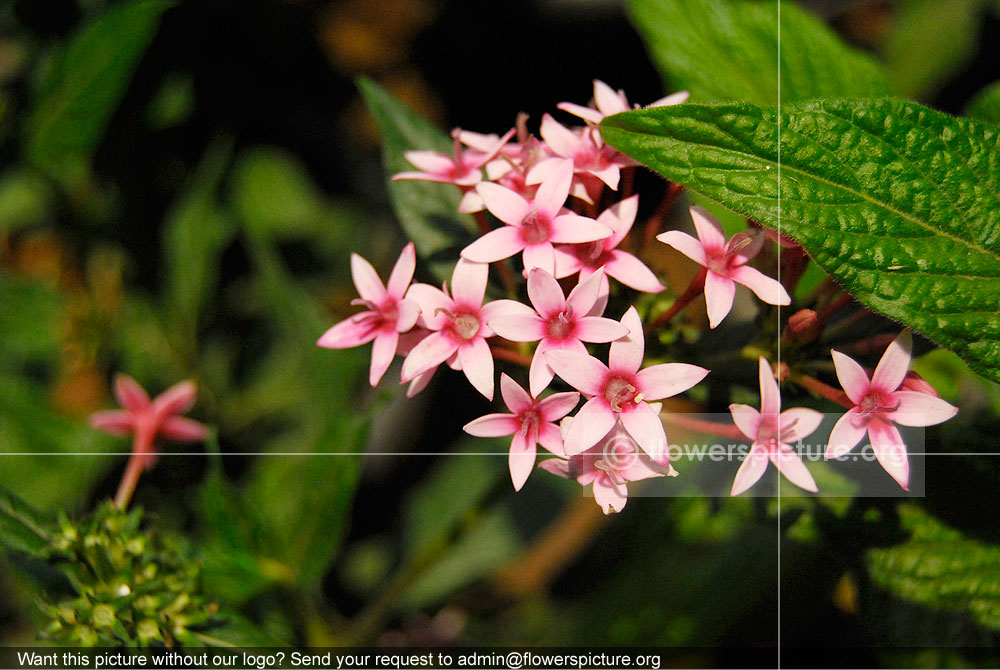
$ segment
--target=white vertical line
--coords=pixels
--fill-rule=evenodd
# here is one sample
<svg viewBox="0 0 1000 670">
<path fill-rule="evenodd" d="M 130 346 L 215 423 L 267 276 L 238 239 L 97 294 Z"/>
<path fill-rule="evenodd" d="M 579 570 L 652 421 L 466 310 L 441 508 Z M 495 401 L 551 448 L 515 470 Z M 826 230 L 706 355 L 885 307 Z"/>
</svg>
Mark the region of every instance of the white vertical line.
<svg viewBox="0 0 1000 670">
<path fill-rule="evenodd" d="M 781 150 L 780 146 L 781 134 L 781 0 L 777 1 L 777 15 L 778 19 L 777 32 L 777 137 L 778 142 L 777 151 L 777 223 L 778 239 L 781 240 Z M 777 515 L 777 651 L 777 665 L 780 670 L 781 666 L 781 522 L 781 476 L 779 472 L 778 476 Z M 781 306 L 777 305 L 777 338 L 777 365 L 780 372 L 781 360 Z M 781 277 L 781 247 L 779 243 L 777 261 L 777 278 L 780 283 Z"/>
</svg>

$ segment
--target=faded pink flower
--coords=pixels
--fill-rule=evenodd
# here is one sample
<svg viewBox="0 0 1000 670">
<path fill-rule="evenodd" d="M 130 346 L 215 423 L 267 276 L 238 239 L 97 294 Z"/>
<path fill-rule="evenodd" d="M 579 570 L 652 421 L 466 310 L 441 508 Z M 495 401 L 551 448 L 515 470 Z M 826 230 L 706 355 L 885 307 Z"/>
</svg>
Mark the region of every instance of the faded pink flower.
<svg viewBox="0 0 1000 670">
<path fill-rule="evenodd" d="M 608 367 L 592 356 L 573 351 L 551 350 L 545 353 L 546 360 L 557 375 L 590 398 L 577 414 L 568 431 L 565 442 L 567 454 L 572 456 L 590 449 L 620 421 L 625 429 L 644 451 L 661 464 L 666 464 L 666 437 L 658 415 L 649 402 L 672 396 L 693 387 L 708 374 L 708 370 L 694 365 L 671 363 L 656 365 L 640 370 L 644 353 L 642 322 L 635 308 L 631 306 L 620 322 L 629 329 L 629 335 L 611 343 Z"/>
<path fill-rule="evenodd" d="M 735 424 L 743 434 L 752 440 L 751 449 L 736 474 L 730 496 L 736 496 L 750 488 L 760 479 L 767 467 L 769 461 L 790 481 L 799 487 L 814 493 L 818 490 L 814 480 L 799 456 L 790 445 L 811 434 L 821 423 L 823 416 L 820 412 L 806 408 L 793 408 L 781 412 L 780 390 L 767 361 L 759 357 L 759 378 L 761 398 L 761 411 L 744 404 L 731 404 L 730 408 Z"/>
<path fill-rule="evenodd" d="M 477 134 L 455 128 L 452 134 L 454 141 L 454 156 L 449 156 L 435 151 L 406 151 L 403 156 L 420 171 L 401 172 L 393 176 L 392 180 L 421 180 L 452 184 L 464 187 L 472 187 L 482 181 L 482 167 L 495 158 L 515 132 L 513 128 L 502 137 Z M 473 143 L 477 148 L 463 149 L 463 141 Z"/>
<path fill-rule="evenodd" d="M 488 265 L 460 259 L 453 272 L 450 296 L 446 285 L 443 291 L 429 285 L 417 283 L 410 287 L 406 297 L 419 305 L 421 312 L 418 322 L 420 326 L 432 332 L 414 346 L 404 360 L 402 368 L 402 382 L 409 382 L 430 371 L 450 359 L 452 367 L 462 370 L 472 385 L 488 399 L 492 399 L 494 392 L 494 373 L 493 356 L 485 339 L 494 335 L 486 322 L 505 313 L 530 313 L 530 308 L 512 300 L 499 300 L 483 304 L 488 278 Z"/>
<path fill-rule="evenodd" d="M 125 374 L 117 374 L 114 381 L 114 395 L 124 409 L 94 412 L 90 417 L 90 424 L 93 428 L 116 435 L 134 435 L 133 457 L 141 469 L 149 469 L 154 463 L 153 446 L 157 437 L 179 441 L 199 441 L 207 438 L 208 428 L 204 424 L 182 416 L 195 402 L 197 395 L 197 386 L 192 380 L 184 381 L 172 386 L 151 401 L 145 390 L 131 377 Z"/>
<path fill-rule="evenodd" d="M 554 275 L 555 259 L 553 243 L 574 243 L 589 242 L 611 236 L 612 230 L 594 220 L 563 210 L 572 180 L 572 163 L 566 160 L 541 183 L 535 196 L 529 200 L 502 185 L 486 182 L 478 185 L 477 190 L 489 211 L 507 225 L 489 232 L 465 248 L 461 253 L 464 259 L 480 263 L 494 262 L 522 252 L 525 273 L 538 266 Z"/>
<path fill-rule="evenodd" d="M 626 506 L 628 493 L 627 482 L 663 476 L 676 476 L 677 472 L 668 464 L 663 468 L 639 450 L 620 422 L 617 422 L 609 433 L 590 449 L 569 459 L 557 458 L 548 459 L 540 463 L 539 467 L 558 476 L 575 480 L 583 486 L 591 485 L 595 501 L 605 514 L 620 512 Z M 568 431 L 575 419 L 570 417 L 563 420 L 561 427 L 564 434 Z M 655 403 L 652 408 L 658 415 L 661 404 Z"/>
<path fill-rule="evenodd" d="M 649 268 L 632 254 L 616 248 L 629 233 L 634 223 L 638 209 L 638 194 L 617 203 L 600 214 L 596 220 L 613 231 L 611 236 L 597 241 L 574 245 L 560 245 L 555 248 L 556 260 L 556 277 L 560 279 L 578 272 L 580 281 L 585 280 L 598 269 L 603 267 L 606 275 L 636 290 L 649 293 L 660 293 L 664 287 Z M 607 279 L 604 279 L 603 292 L 608 292 Z"/>
<path fill-rule="evenodd" d="M 594 125 L 600 124 L 604 117 L 632 109 L 623 90 L 615 91 L 603 81 L 595 79 L 593 83 L 593 107 L 587 107 L 568 102 L 558 103 L 557 108 L 575 115 Z M 656 100 L 647 106 L 648 108 L 675 105 L 685 102 L 689 96 L 688 91 L 681 91 Z"/>
<path fill-rule="evenodd" d="M 735 294 L 735 282 L 749 287 L 763 302 L 775 305 L 790 305 L 790 297 L 781 283 L 746 264 L 760 249 L 762 237 L 758 235 L 737 234 L 727 244 L 720 224 L 712 215 L 698 205 L 690 208 L 698 239 L 680 231 L 668 231 L 657 236 L 658 240 L 673 247 L 707 269 L 704 290 L 710 327 L 715 328 L 731 310 Z"/>
<path fill-rule="evenodd" d="M 867 432 L 874 454 L 881 465 L 904 489 L 908 490 L 909 467 L 905 444 L 895 424 L 919 427 L 939 424 L 953 417 L 958 409 L 935 395 L 913 390 L 912 381 L 906 381 L 912 350 L 912 335 L 905 329 L 886 349 L 870 380 L 864 369 L 853 359 L 835 350 L 831 352 L 839 380 L 847 396 L 855 405 L 838 420 L 830 435 L 826 458 L 837 458 L 853 449 Z"/>
<path fill-rule="evenodd" d="M 351 256 L 352 277 L 360 298 L 353 300 L 352 304 L 365 305 L 368 309 L 340 322 L 325 332 L 316 343 L 320 347 L 336 349 L 351 348 L 373 341 L 369 380 L 373 387 L 377 385 L 390 365 L 396 353 L 400 333 L 410 330 L 419 318 L 419 307 L 417 302 L 404 298 L 415 271 L 415 249 L 413 243 L 409 243 L 402 251 L 385 286 L 370 263 L 356 253 Z"/>
<path fill-rule="evenodd" d="M 566 299 L 558 282 L 552 275 L 540 268 L 534 268 L 528 273 L 527 292 L 535 311 L 529 314 L 499 316 L 489 321 L 489 325 L 495 333 L 506 339 L 517 342 L 539 342 L 531 362 L 529 374 L 531 394 L 538 397 L 555 375 L 543 356 L 546 351 L 558 349 L 574 351 L 586 355 L 587 351 L 583 342 L 606 343 L 628 335 L 628 329 L 617 321 L 596 315 L 589 315 L 598 299 L 604 271 L 599 271 L 575 287 Z"/>
<path fill-rule="evenodd" d="M 478 437 L 494 437 L 513 435 L 509 455 L 509 468 L 515 490 L 520 490 L 533 469 L 538 443 L 551 452 L 558 455 L 564 453 L 562 440 L 559 429 L 554 423 L 562 418 L 576 406 L 579 400 L 579 394 L 575 392 L 556 393 L 540 401 L 529 394 L 506 374 L 501 374 L 500 383 L 501 394 L 511 414 L 489 414 L 464 425 L 465 432 Z"/>
</svg>

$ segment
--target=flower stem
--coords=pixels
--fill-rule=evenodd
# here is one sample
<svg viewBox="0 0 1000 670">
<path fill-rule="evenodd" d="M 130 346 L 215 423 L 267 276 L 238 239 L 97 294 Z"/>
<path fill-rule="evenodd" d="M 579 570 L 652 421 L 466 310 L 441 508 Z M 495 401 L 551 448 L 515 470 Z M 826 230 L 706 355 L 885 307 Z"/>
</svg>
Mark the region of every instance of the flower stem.
<svg viewBox="0 0 1000 670">
<path fill-rule="evenodd" d="M 132 452 L 128 461 L 114 500 L 116 507 L 122 510 L 126 509 L 138 484 L 139 479 L 149 460 L 153 445 L 153 434 L 139 428 L 135 433 Z"/>
<path fill-rule="evenodd" d="M 661 327 L 668 322 L 678 313 L 703 292 L 704 288 L 705 278 L 708 271 L 703 266 L 684 292 L 675 301 L 669 308 L 645 328 L 646 333 L 650 333 Z"/>
<path fill-rule="evenodd" d="M 820 396 L 847 408 L 850 408 L 855 406 L 848 396 L 842 391 L 824 383 L 815 378 L 800 372 L 791 372 L 788 377 L 789 380 Z"/>
<path fill-rule="evenodd" d="M 646 249 L 653 240 L 662 227 L 664 221 L 676 201 L 682 192 L 684 187 L 682 185 L 671 182 L 667 185 L 667 189 L 657 208 L 647 221 L 646 225 L 644 229 L 641 244 L 641 249 Z"/>
<path fill-rule="evenodd" d="M 700 433 L 709 434 L 736 440 L 746 440 L 746 438 L 736 425 L 732 424 L 724 424 L 701 419 L 684 414 L 664 413 L 660 415 L 665 421 L 678 427 Z"/>
<path fill-rule="evenodd" d="M 511 362 L 526 367 L 530 367 L 532 357 L 521 352 L 510 349 L 501 345 L 490 344 L 490 349 L 495 358 Z"/>
</svg>

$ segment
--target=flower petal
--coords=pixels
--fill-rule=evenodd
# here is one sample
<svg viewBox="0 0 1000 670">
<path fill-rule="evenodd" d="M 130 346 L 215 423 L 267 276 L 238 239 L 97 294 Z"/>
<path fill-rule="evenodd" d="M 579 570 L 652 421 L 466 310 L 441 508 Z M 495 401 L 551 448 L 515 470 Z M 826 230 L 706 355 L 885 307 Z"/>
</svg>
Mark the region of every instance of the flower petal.
<svg viewBox="0 0 1000 670">
<path fill-rule="evenodd" d="M 603 384 L 609 372 L 608 368 L 594 357 L 576 352 L 564 350 L 549 350 L 544 353 L 545 359 L 554 372 L 570 385 L 589 396 L 594 396 L 601 393 Z"/>
<path fill-rule="evenodd" d="M 790 443 L 803 439 L 813 433 L 823 421 L 823 414 L 813 409 L 799 407 L 787 409 L 779 415 L 779 433 L 784 434 Z"/>
<path fill-rule="evenodd" d="M 797 453 L 786 445 L 782 444 L 778 450 L 770 454 L 770 458 L 780 472 L 791 482 L 800 488 L 814 493 L 818 491 L 815 481 Z"/>
<path fill-rule="evenodd" d="M 638 210 L 638 195 L 636 194 L 622 200 L 605 210 L 597 217 L 597 221 L 611 229 L 614 234 L 604 240 L 604 249 L 609 250 L 615 248 L 627 235 L 633 226 Z"/>
<path fill-rule="evenodd" d="M 488 321 L 489 328 L 499 336 L 514 342 L 535 342 L 541 340 L 545 335 L 544 321 L 534 313 L 530 315 L 514 315 L 497 317 Z"/>
<path fill-rule="evenodd" d="M 579 117 L 590 123 L 597 124 L 602 120 L 604 115 L 599 111 L 592 108 L 582 106 L 574 103 L 566 102 L 557 104 L 557 108 Z"/>
<path fill-rule="evenodd" d="M 721 226 L 715 217 L 701 206 L 691 206 L 690 212 L 697 234 L 702 246 L 707 252 L 720 251 L 725 247 L 725 238 Z"/>
<path fill-rule="evenodd" d="M 897 410 L 888 414 L 887 417 L 898 424 L 906 426 L 928 426 L 938 424 L 948 420 L 957 414 L 958 408 L 938 397 L 915 391 L 898 391 L 893 394 L 894 399 L 900 403 Z"/>
<path fill-rule="evenodd" d="M 454 167 L 454 159 L 447 155 L 432 151 L 411 150 L 403 153 L 406 160 L 423 172 L 428 173 L 444 174 L 450 172 Z"/>
<path fill-rule="evenodd" d="M 621 323 L 630 330 L 627 336 L 612 342 L 609 355 L 609 369 L 634 374 L 639 370 L 644 356 L 644 337 L 641 319 L 635 307 L 631 305 L 622 318 Z"/>
<path fill-rule="evenodd" d="M 589 399 L 574 417 L 566 433 L 564 442 L 567 455 L 571 456 L 581 453 L 589 449 L 602 440 L 615 425 L 617 420 L 617 414 L 611 411 L 601 399 L 597 398 Z"/>
<path fill-rule="evenodd" d="M 897 428 L 891 423 L 878 419 L 873 419 L 868 426 L 868 433 L 874 454 L 882 467 L 891 475 L 904 490 L 908 490 L 909 464 L 905 445 Z"/>
<path fill-rule="evenodd" d="M 529 299 L 537 312 L 543 319 L 548 319 L 566 310 L 567 301 L 559 284 L 552 274 L 541 268 L 533 268 L 528 272 L 527 283 L 527 291 Z"/>
<path fill-rule="evenodd" d="M 513 414 L 495 413 L 480 417 L 466 424 L 463 429 L 466 433 L 478 437 L 497 437 L 515 434 L 521 430 L 521 424 Z"/>
<path fill-rule="evenodd" d="M 395 264 L 388 280 L 387 287 L 387 292 L 393 299 L 398 301 L 403 298 L 413 278 L 416 265 L 415 247 L 412 241 L 405 246 Z"/>
<path fill-rule="evenodd" d="M 902 383 L 908 370 L 912 351 L 912 337 L 909 330 L 904 330 L 889 346 L 883 355 L 872 376 L 872 387 L 885 392 L 895 391 Z"/>
<path fill-rule="evenodd" d="M 537 316 L 532 308 L 517 301 L 505 299 L 501 299 L 488 302 L 483 305 L 480 311 L 480 320 L 485 322 L 487 326 L 494 320 L 511 316 Z"/>
<path fill-rule="evenodd" d="M 536 409 L 540 414 L 544 422 L 555 422 L 561 419 L 576 407 L 580 398 L 580 394 L 576 392 L 563 392 L 551 395 L 539 402 Z"/>
<path fill-rule="evenodd" d="M 661 292 L 665 289 L 656 276 L 645 264 L 630 253 L 617 249 L 610 251 L 610 257 L 605 266 L 607 274 L 625 285 L 638 291 L 655 294 Z"/>
<path fill-rule="evenodd" d="M 761 399 L 761 414 L 779 414 L 781 406 L 780 390 L 769 363 L 762 355 L 759 359 L 758 371 Z"/>
<path fill-rule="evenodd" d="M 420 375 L 435 368 L 449 358 L 457 350 L 457 345 L 446 336 L 438 332 L 434 332 L 427 336 L 416 345 L 405 358 L 402 367 L 401 382 L 408 382 Z"/>
<path fill-rule="evenodd" d="M 485 182 L 477 185 L 476 190 L 482 199 L 487 210 L 500 220 L 511 226 L 520 227 L 522 221 L 532 208 L 530 204 L 519 194 L 503 186 L 490 182 Z"/>
<path fill-rule="evenodd" d="M 476 337 L 458 349 L 458 359 L 464 373 L 474 388 L 489 400 L 493 400 L 494 390 L 494 362 L 488 345 L 482 337 Z"/>
<path fill-rule="evenodd" d="M 534 468 L 537 450 L 535 430 L 515 432 L 512 440 L 508 458 L 509 469 L 515 491 L 519 491 Z"/>
<path fill-rule="evenodd" d="M 766 470 L 769 461 L 766 449 L 759 445 L 753 445 L 736 473 L 730 495 L 736 496 L 742 493 L 757 483 Z"/>
<path fill-rule="evenodd" d="M 520 414 L 531 409 L 535 403 L 533 398 L 518 384 L 509 376 L 505 373 L 501 373 L 500 384 L 501 394 L 508 409 L 515 414 Z"/>
<path fill-rule="evenodd" d="M 538 441 L 545 449 L 554 454 L 564 456 L 565 450 L 559 428 L 551 423 L 541 423 L 538 427 Z"/>
<path fill-rule="evenodd" d="M 372 350 L 369 378 L 369 382 L 372 387 L 376 387 L 395 357 L 399 336 L 398 332 L 394 331 L 383 331 L 374 340 Z"/>
<path fill-rule="evenodd" d="M 565 160 L 556 167 L 552 171 L 541 183 L 531 205 L 547 215 L 550 219 L 555 217 L 566 202 L 573 178 L 573 160 Z M 559 124 L 553 120 L 554 124 Z"/>
<path fill-rule="evenodd" d="M 375 304 L 381 304 L 388 295 L 377 273 L 370 263 L 358 254 L 352 253 L 350 258 L 352 278 L 358 293 L 361 298 Z"/>
<path fill-rule="evenodd" d="M 536 348 L 529 367 L 529 384 L 532 395 L 536 397 L 542 393 L 552 381 L 554 375 L 554 371 L 548 363 L 544 355 L 546 351 L 550 349 L 548 340 L 542 340 Z"/>
<path fill-rule="evenodd" d="M 707 265 L 707 256 L 701 242 L 696 238 L 688 234 L 681 231 L 673 230 L 657 235 L 656 239 L 674 248 L 692 260 L 704 266 Z"/>
<path fill-rule="evenodd" d="M 828 439 L 828 444 L 825 455 L 825 459 L 836 459 L 851 451 L 863 437 L 867 429 L 866 422 L 861 419 L 860 410 L 856 406 L 847 411 L 835 424 Z"/>
<path fill-rule="evenodd" d="M 549 458 L 539 463 L 538 467 L 551 473 L 563 478 L 572 479 L 573 477 L 570 472 L 569 461 L 562 458 Z"/>
<path fill-rule="evenodd" d="M 706 273 L 704 290 L 710 327 L 714 329 L 729 313 L 733 304 L 735 293 L 735 285 L 732 280 L 717 274 L 710 270 Z"/>
<path fill-rule="evenodd" d="M 709 371 L 701 367 L 693 365 L 680 363 L 667 363 L 648 367 L 639 371 L 636 376 L 639 390 L 643 395 L 644 400 L 657 400 L 673 396 L 689 389 L 703 380 Z"/>
<path fill-rule="evenodd" d="M 602 268 L 585 277 L 581 276 L 577 284 L 571 291 L 565 302 L 573 308 L 574 314 L 578 316 L 586 315 L 592 310 L 600 295 L 604 272 Z"/>
<path fill-rule="evenodd" d="M 397 307 L 396 332 L 403 333 L 409 331 L 415 326 L 421 312 L 419 305 L 415 300 L 408 299 L 404 299 L 397 302 L 396 309 Z"/>
<path fill-rule="evenodd" d="M 620 512 L 625 506 L 627 502 L 627 488 L 625 484 L 615 484 L 604 472 L 593 481 L 593 492 L 595 501 L 606 515 Z"/>
<path fill-rule="evenodd" d="M 150 402 L 149 396 L 143 388 L 130 376 L 123 373 L 115 375 L 113 388 L 114 394 L 120 405 L 125 408 L 133 412 L 139 412 L 149 406 Z"/>
<path fill-rule="evenodd" d="M 575 333 L 576 337 L 582 341 L 593 343 L 607 343 L 620 339 L 629 335 L 629 330 L 621 323 L 612 319 L 601 317 L 583 317 L 577 321 Z"/>
<path fill-rule="evenodd" d="M 524 249 L 525 244 L 521 236 L 521 232 L 518 228 L 507 225 L 489 232 L 467 246 L 461 252 L 461 258 L 478 263 L 489 263 L 497 261 L 513 256 Z"/>
<path fill-rule="evenodd" d="M 376 337 L 379 331 L 374 328 L 370 320 L 361 320 L 356 316 L 341 321 L 326 331 L 316 342 L 319 347 L 334 349 L 352 348 L 367 343 Z"/>
<path fill-rule="evenodd" d="M 839 381 L 848 398 L 855 404 L 860 404 L 869 391 L 871 387 L 868 377 L 864 370 L 856 361 L 836 350 L 831 350 L 831 354 Z"/>
<path fill-rule="evenodd" d="M 208 427 L 199 422 L 186 417 L 176 416 L 169 416 L 162 424 L 158 432 L 159 436 L 170 440 L 192 442 L 201 441 L 207 438 L 209 431 Z"/>
<path fill-rule="evenodd" d="M 760 412 L 749 405 L 734 403 L 729 406 L 735 424 L 740 431 L 751 441 L 756 440 L 759 428 L 760 420 Z"/>
<path fill-rule="evenodd" d="M 591 218 L 570 213 L 557 216 L 551 221 L 549 239 L 555 243 L 585 243 L 605 239 L 612 235 L 611 229 Z"/>
<path fill-rule="evenodd" d="M 169 415 L 183 413 L 192 407 L 197 397 L 197 386 L 195 382 L 190 380 L 185 380 L 170 387 L 155 398 L 150 405 L 154 414 L 161 419 Z"/>
<path fill-rule="evenodd" d="M 643 451 L 657 461 L 668 459 L 667 441 L 662 422 L 657 414 L 649 404 L 641 402 L 636 404 L 631 410 L 620 412 L 620 421 L 625 429 Z"/>
<path fill-rule="evenodd" d="M 743 265 L 732 269 L 729 274 L 731 279 L 750 288 L 763 302 L 774 305 L 789 305 L 791 301 L 790 297 L 784 287 L 778 280 L 774 279 L 747 265 Z"/>
<path fill-rule="evenodd" d="M 555 260 L 554 249 L 551 243 L 546 242 L 539 244 L 525 246 L 523 253 L 522 258 L 525 274 L 535 267 L 543 269 L 550 274 L 554 273 Z"/>
<path fill-rule="evenodd" d="M 464 259 L 459 259 L 452 274 L 451 293 L 457 307 L 465 307 L 478 311 L 483 301 L 488 281 L 488 265 L 469 261 Z"/>
<path fill-rule="evenodd" d="M 115 435 L 123 436 L 132 434 L 135 428 L 134 416 L 131 411 L 121 410 L 98 411 L 90 415 L 89 422 L 92 428 L 106 432 Z"/>
</svg>

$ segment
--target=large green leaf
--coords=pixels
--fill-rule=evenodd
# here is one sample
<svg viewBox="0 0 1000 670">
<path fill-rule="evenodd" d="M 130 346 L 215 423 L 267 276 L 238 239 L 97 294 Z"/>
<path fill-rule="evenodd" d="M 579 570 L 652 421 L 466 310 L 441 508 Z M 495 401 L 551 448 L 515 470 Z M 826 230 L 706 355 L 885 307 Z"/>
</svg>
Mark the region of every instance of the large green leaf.
<svg viewBox="0 0 1000 670">
<path fill-rule="evenodd" d="M 671 90 L 688 89 L 695 100 L 706 101 L 742 100 L 762 105 L 777 104 L 779 89 L 782 103 L 820 97 L 873 96 L 888 94 L 887 81 L 870 58 L 846 45 L 818 19 L 790 2 L 765 1 L 737 0 L 629 0 L 628 7 L 633 23 L 643 37 L 651 56 Z"/>
<path fill-rule="evenodd" d="M 873 581 L 906 599 L 940 609 L 964 611 L 970 614 L 982 625 L 1000 630 L 1000 546 L 988 545 L 966 538 L 960 533 L 944 525 L 916 507 L 902 506 L 900 512 L 904 527 L 912 532 L 911 540 L 897 546 L 869 550 L 867 557 L 868 569 Z"/>
<path fill-rule="evenodd" d="M 914 103 L 884 99 L 819 101 L 784 106 L 780 119 L 776 111 L 747 104 L 687 105 L 628 112 L 605 119 L 601 133 L 609 143 L 664 175 L 772 228 L 779 227 L 799 241 L 815 260 L 864 304 L 919 331 L 962 356 L 979 374 L 1000 382 L 1000 185 L 1000 137 L 995 127 L 964 119 L 956 119 Z"/>
<path fill-rule="evenodd" d="M 52 175 L 63 180 L 76 178 L 81 166 L 95 150 L 110 118 L 124 94 L 139 60 L 154 35 L 161 15 L 172 3 L 165 0 L 137 0 L 116 5 L 89 24 L 54 59 L 45 75 L 43 85 L 28 123 L 27 152 L 32 161 Z"/>
<path fill-rule="evenodd" d="M 0 489 L 0 545 L 10 550 L 36 557 L 43 557 L 52 543 L 53 533 L 50 522 L 45 520 L 25 502 L 10 492 Z"/>
<path fill-rule="evenodd" d="M 472 216 L 458 213 L 460 191 L 456 186 L 423 181 L 390 181 L 387 186 L 394 210 L 406 234 L 415 244 L 419 255 L 432 263 L 435 272 L 446 277 L 450 275 L 448 267 L 453 265 L 461 249 L 476 238 L 477 228 Z M 451 155 L 453 149 L 452 142 L 444 133 L 416 114 L 370 79 L 363 78 L 357 82 L 366 103 L 382 134 L 383 160 L 387 178 L 400 172 L 416 169 L 405 159 L 404 152 L 410 150 L 432 150 Z"/>
</svg>

